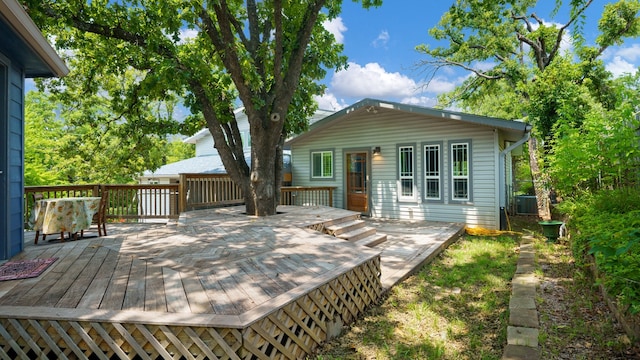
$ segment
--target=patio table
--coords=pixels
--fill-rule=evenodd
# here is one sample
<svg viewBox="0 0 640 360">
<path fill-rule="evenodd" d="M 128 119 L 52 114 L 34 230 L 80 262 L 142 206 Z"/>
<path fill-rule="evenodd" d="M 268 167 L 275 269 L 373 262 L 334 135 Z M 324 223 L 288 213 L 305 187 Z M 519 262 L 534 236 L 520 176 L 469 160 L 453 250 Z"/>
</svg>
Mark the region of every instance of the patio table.
<svg viewBox="0 0 640 360">
<path fill-rule="evenodd" d="M 98 212 L 101 197 L 69 197 L 67 198 L 57 198 L 45 199 L 36 201 L 34 210 L 35 216 L 35 220 L 34 229 L 36 233 L 35 243 L 37 243 L 39 233 L 46 234 L 50 234 L 61 233 L 61 241 L 64 241 L 64 232 L 74 234 L 74 239 L 77 235 L 77 232 L 89 228 L 91 224 L 93 215 Z"/>
</svg>

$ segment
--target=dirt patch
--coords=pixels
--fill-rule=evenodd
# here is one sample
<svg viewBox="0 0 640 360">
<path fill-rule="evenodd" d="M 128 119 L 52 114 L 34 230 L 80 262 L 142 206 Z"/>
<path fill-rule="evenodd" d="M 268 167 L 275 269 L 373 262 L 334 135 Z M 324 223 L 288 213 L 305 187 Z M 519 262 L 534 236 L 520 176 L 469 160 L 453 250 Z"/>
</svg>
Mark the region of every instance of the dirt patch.
<svg viewBox="0 0 640 360">
<path fill-rule="evenodd" d="M 566 239 L 561 239 L 557 244 L 549 245 L 551 251 L 539 251 L 538 263 L 543 275 L 538 293 L 537 305 L 540 317 L 540 359 L 640 359 L 640 349 L 637 344 L 633 344 L 613 315 L 594 283 L 588 267 L 578 267 L 574 261 Z"/>
</svg>

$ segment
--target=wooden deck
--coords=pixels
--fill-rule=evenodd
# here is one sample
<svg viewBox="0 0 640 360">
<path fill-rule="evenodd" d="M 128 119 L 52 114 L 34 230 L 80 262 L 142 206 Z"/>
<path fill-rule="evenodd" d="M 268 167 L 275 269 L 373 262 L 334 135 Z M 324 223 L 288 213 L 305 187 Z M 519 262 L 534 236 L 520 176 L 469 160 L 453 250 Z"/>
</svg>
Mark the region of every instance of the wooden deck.
<svg viewBox="0 0 640 360">
<path fill-rule="evenodd" d="M 354 319 L 381 294 L 379 251 L 360 247 L 306 228 L 353 214 L 340 209 L 283 207 L 282 214 L 267 218 L 247 217 L 237 208 L 186 212 L 177 225 L 63 243 L 46 243 L 28 247 L 16 259 L 56 257 L 60 258 L 38 278 L 0 282 L 0 334 L 4 340 L 0 347 L 0 354 L 5 358 L 29 358 L 54 355 L 59 358 L 82 358 L 90 355 L 105 359 L 118 358 L 297 358 L 308 352 L 331 335 L 331 328 Z"/>
<path fill-rule="evenodd" d="M 355 319 L 382 294 L 380 250 L 364 247 L 314 231 L 337 219 L 354 216 L 353 212 L 327 207 L 284 207 L 279 208 L 281 214 L 265 218 L 250 217 L 243 214 L 241 207 L 184 212 L 177 224 L 164 226 L 131 226 L 127 232 L 111 231 L 109 236 L 61 243 L 51 242 L 27 247 L 24 252 L 12 260 L 55 257 L 60 258 L 38 278 L 0 282 L 0 358 L 53 357 L 57 358 L 232 359 L 300 358 L 311 352 L 318 344 L 337 334 L 342 325 Z M 384 250 L 393 255 L 393 244 Z M 390 276 L 399 280 L 396 269 Z M 414 258 L 423 258 L 421 250 Z"/>
</svg>

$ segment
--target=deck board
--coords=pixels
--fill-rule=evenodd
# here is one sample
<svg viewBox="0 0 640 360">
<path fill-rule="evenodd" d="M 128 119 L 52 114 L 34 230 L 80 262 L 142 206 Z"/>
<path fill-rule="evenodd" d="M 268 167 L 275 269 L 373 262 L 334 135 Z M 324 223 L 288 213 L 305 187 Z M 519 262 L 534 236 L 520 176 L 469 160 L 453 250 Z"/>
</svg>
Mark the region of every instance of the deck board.
<svg viewBox="0 0 640 360">
<path fill-rule="evenodd" d="M 84 295 L 97 274 L 102 264 L 105 260 L 110 250 L 101 247 L 95 249 L 88 260 L 87 264 L 72 284 L 71 284 L 66 292 L 55 305 L 55 307 L 70 308 L 76 307 Z M 92 249 L 90 246 L 86 249 Z"/>
<path fill-rule="evenodd" d="M 164 289 L 167 305 L 167 311 L 172 312 L 183 313 L 190 312 L 189 304 L 185 290 L 182 284 L 180 273 L 172 269 L 165 267 L 162 272 L 165 286 Z"/>
<path fill-rule="evenodd" d="M 218 281 L 216 274 L 211 273 L 201 276 L 201 281 L 206 292 L 213 309 L 216 314 L 237 314 L 237 310 L 234 305 L 232 299 L 230 299 Z"/>
<path fill-rule="evenodd" d="M 167 303 L 164 294 L 164 283 L 163 278 L 158 275 L 162 273 L 162 267 L 156 263 L 148 262 L 147 265 L 147 271 L 145 277 L 144 311 L 164 312 L 167 311 Z"/>
<path fill-rule="evenodd" d="M 132 262 L 122 307 L 123 310 L 133 310 L 144 311 L 145 307 L 145 296 L 147 265 L 147 261 L 133 258 Z"/>
<path fill-rule="evenodd" d="M 97 309 L 99 308 L 107 288 L 117 265 L 118 257 L 118 253 L 106 247 L 101 247 L 101 250 L 106 250 L 107 253 L 101 264 L 92 264 L 99 269 L 92 280 L 88 285 L 84 295 L 77 304 L 77 308 L 93 309 Z"/>
<path fill-rule="evenodd" d="M 132 256 L 120 255 L 111 279 L 107 285 L 107 287 L 99 307 L 101 309 L 116 310 L 120 310 L 122 307 L 127 286 L 132 263 L 134 258 Z"/>
</svg>

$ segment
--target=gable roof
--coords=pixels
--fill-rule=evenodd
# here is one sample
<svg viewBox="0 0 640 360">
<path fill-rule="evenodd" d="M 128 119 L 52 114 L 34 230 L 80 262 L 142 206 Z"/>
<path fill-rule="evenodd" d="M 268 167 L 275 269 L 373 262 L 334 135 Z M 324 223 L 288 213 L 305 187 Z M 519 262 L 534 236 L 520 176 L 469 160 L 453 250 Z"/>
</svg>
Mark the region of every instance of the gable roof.
<svg viewBox="0 0 640 360">
<path fill-rule="evenodd" d="M 184 139 L 183 142 L 186 143 L 190 143 L 195 144 L 200 140 L 206 137 L 211 136 L 208 128 L 206 127 L 197 132 L 193 135 Z M 313 124 L 318 121 L 323 119 L 329 115 L 333 114 L 334 111 L 319 109 L 309 118 L 309 125 Z M 244 112 L 244 107 L 240 107 L 233 111 L 236 116 L 241 112 Z M 243 119 L 247 121 L 246 115 L 242 114 Z"/>
<path fill-rule="evenodd" d="M 520 121 L 507 120 L 452 111 L 386 101 L 366 98 L 323 119 L 312 124 L 308 131 L 290 140 L 285 144 L 289 145 L 301 141 L 307 137 L 343 121 L 346 121 L 357 114 L 371 113 L 371 115 L 388 112 L 407 112 L 422 115 L 428 118 L 435 118 L 464 123 L 473 124 L 495 128 L 519 135 L 526 133 L 531 129 L 530 125 Z"/>
<path fill-rule="evenodd" d="M 43 36 L 41 32 L 19 2 L 15 0 L 0 0 L 0 32 L 2 35 L 0 38 L 0 53 L 10 54 L 16 58 L 24 67 L 25 77 L 49 77 L 54 76 L 61 77 L 67 75 L 69 70 L 63 61 Z"/>
<path fill-rule="evenodd" d="M 164 165 L 154 171 L 146 170 L 141 177 L 167 177 L 176 176 L 181 173 L 191 173 L 214 174 L 225 174 L 226 171 L 221 159 L 218 154 L 208 154 L 179 161 Z"/>
</svg>

